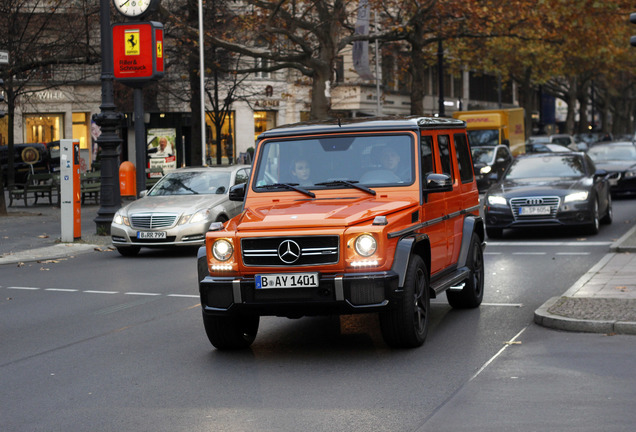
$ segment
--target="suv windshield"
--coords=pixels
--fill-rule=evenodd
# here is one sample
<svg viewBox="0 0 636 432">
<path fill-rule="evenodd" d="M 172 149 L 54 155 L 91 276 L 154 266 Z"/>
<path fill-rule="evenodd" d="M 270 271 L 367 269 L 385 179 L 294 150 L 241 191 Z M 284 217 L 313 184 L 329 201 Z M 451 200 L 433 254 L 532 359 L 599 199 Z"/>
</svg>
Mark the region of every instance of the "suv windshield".
<svg viewBox="0 0 636 432">
<path fill-rule="evenodd" d="M 257 167 L 255 186 L 256 191 L 269 191 L 277 187 L 289 190 L 289 186 L 295 186 L 305 189 L 348 188 L 364 186 L 406 185 L 414 182 L 413 139 L 411 134 L 374 134 L 354 136 L 328 136 L 306 139 L 287 139 L 267 140 L 263 142 Z"/>
</svg>

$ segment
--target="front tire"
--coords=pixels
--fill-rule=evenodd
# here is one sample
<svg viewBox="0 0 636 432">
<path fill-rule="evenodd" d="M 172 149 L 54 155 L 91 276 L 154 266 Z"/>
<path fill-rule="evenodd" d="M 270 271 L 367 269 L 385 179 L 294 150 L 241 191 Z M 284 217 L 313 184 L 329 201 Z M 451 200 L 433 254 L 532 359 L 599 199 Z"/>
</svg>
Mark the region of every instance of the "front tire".
<svg viewBox="0 0 636 432">
<path fill-rule="evenodd" d="M 476 308 L 482 303 L 484 290 L 484 268 L 483 251 L 478 237 L 473 235 L 470 245 L 469 254 L 467 261 L 467 266 L 471 272 L 461 291 L 454 291 L 448 290 L 446 291 L 448 303 L 451 307 L 459 309 Z"/>
<path fill-rule="evenodd" d="M 593 204 L 592 219 L 592 223 L 588 225 L 587 230 L 588 234 L 593 235 L 599 234 L 598 233 L 600 229 L 600 222 L 599 207 L 598 200 L 595 199 Z"/>
<path fill-rule="evenodd" d="M 203 320 L 206 333 L 209 340 L 214 347 L 220 350 L 235 350 L 247 348 L 253 343 L 257 334 L 260 320 L 259 315 L 212 316 L 203 312 Z"/>
<path fill-rule="evenodd" d="M 613 220 L 613 216 L 612 201 L 611 195 L 608 195 L 608 204 L 605 216 L 602 218 L 600 222 L 607 225 L 611 224 Z"/>
<path fill-rule="evenodd" d="M 427 268 L 421 257 L 415 255 L 411 257 L 404 283 L 404 296 L 401 302 L 394 307 L 380 314 L 380 325 L 382 334 L 387 345 L 396 348 L 413 348 L 421 346 L 425 341 L 428 331 L 430 307 L 429 278 Z"/>
</svg>

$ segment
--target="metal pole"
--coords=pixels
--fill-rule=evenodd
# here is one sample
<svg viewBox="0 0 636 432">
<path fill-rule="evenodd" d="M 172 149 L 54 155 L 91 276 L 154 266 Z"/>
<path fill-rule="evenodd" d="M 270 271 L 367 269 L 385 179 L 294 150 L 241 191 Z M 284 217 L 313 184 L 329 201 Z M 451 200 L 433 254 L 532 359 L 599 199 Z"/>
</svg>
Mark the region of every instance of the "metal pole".
<svg viewBox="0 0 636 432">
<path fill-rule="evenodd" d="M 100 0 L 100 24 L 102 63 L 101 79 L 102 85 L 102 102 L 100 106 L 100 113 L 93 116 L 94 121 L 101 127 L 101 133 L 97 140 L 97 144 L 101 147 L 101 175 L 100 206 L 95 219 L 97 234 L 110 234 L 110 225 L 115 213 L 121 206 L 118 171 L 119 167 L 119 148 L 122 142 L 117 133 L 124 115 L 117 111 L 114 102 L 113 79 L 114 81 L 112 35 L 110 21 L 110 0 Z"/>
<path fill-rule="evenodd" d="M 143 92 L 141 87 L 137 88 L 134 88 L 134 119 L 135 141 L 136 181 L 137 197 L 139 197 L 141 192 L 146 189 L 146 149 L 145 128 L 144 119 L 143 96 Z"/>
<path fill-rule="evenodd" d="M 206 141 L 205 128 L 206 124 L 205 119 L 205 102 L 204 79 L 205 74 L 204 65 L 203 20 L 203 15 L 202 0 L 199 0 L 198 4 L 199 24 L 199 44 L 200 60 L 199 64 L 200 68 L 200 100 L 201 122 L 201 138 L 202 160 L 202 165 L 206 166 Z"/>
</svg>

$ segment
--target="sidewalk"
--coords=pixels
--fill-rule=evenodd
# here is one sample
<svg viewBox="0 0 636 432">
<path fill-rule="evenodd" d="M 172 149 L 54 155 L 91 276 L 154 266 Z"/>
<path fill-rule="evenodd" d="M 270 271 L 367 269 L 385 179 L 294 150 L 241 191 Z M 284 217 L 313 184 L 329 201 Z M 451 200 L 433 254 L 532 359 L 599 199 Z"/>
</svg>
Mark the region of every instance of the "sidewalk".
<svg viewBox="0 0 636 432">
<path fill-rule="evenodd" d="M 636 335 L 636 253 L 636 225 L 613 244 L 608 254 L 585 274 L 568 290 L 562 296 L 551 298 L 541 307 L 535 311 L 534 318 L 535 323 L 550 328 L 569 331 L 602 333 L 611 334 L 615 333 Z"/>
<path fill-rule="evenodd" d="M 609 253 L 583 276 L 561 296 L 552 298 L 534 312 L 534 320 L 538 325 L 561 330 L 584 332 L 636 334 L 636 225 L 611 246 Z M 27 206 L 8 207 L 9 217 L 0 217 L 0 266 L 60 258 L 95 251 L 103 252 L 113 250 L 110 236 L 97 235 L 94 220 L 99 209 L 98 205 L 82 205 L 82 239 L 73 243 L 61 243 L 60 209 L 50 205 Z"/>
</svg>

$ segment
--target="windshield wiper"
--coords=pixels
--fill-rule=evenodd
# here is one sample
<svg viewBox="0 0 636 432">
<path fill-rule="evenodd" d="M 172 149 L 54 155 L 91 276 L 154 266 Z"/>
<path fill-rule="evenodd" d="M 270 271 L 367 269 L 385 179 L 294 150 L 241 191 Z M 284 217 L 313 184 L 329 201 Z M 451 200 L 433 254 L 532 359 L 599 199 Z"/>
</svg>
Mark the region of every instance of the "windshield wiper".
<svg viewBox="0 0 636 432">
<path fill-rule="evenodd" d="M 183 183 L 180 179 L 176 178 L 170 178 L 169 181 L 174 184 L 185 190 L 190 192 L 193 194 L 200 194 L 197 191 L 192 189 Z"/>
<path fill-rule="evenodd" d="M 304 194 L 309 196 L 315 199 L 315 194 L 312 192 L 302 188 L 298 187 L 299 183 L 274 183 L 276 184 L 271 184 L 259 186 L 256 186 L 257 189 L 275 189 L 284 188 L 289 190 L 293 190 Z"/>
<path fill-rule="evenodd" d="M 316 186 L 338 186 L 342 185 L 352 187 L 368 193 L 375 196 L 376 195 L 376 191 L 369 188 L 365 186 L 356 184 L 360 182 L 353 180 L 334 180 L 332 181 L 323 182 L 319 183 L 316 183 Z"/>
</svg>

